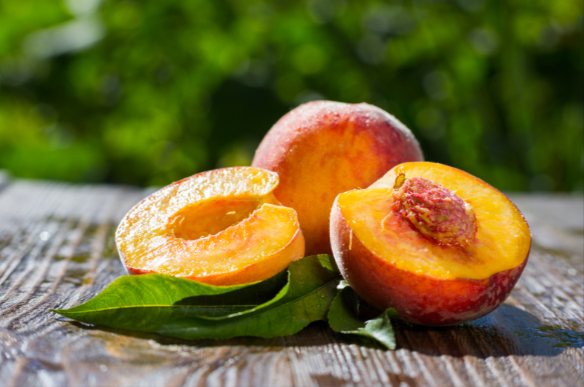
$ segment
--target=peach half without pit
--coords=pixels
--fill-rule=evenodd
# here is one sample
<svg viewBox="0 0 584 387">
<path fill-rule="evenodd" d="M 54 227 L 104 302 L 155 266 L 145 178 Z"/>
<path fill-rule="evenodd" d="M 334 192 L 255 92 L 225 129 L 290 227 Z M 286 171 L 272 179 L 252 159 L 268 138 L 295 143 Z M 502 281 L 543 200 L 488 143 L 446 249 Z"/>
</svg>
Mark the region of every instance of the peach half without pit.
<svg viewBox="0 0 584 387">
<path fill-rule="evenodd" d="M 290 262 L 304 257 L 304 241 L 295 210 L 282 206 L 272 194 L 280 179 L 276 173 L 253 167 L 235 167 L 203 172 L 174 183 L 156 192 L 139 203 L 129 211 L 116 230 L 116 241 L 121 260 L 130 274 L 158 273 L 176 276 L 214 285 L 232 285 L 248 283 L 266 279 L 287 268 Z"/>
<path fill-rule="evenodd" d="M 425 162 L 399 164 L 367 189 L 348 191 L 337 196 L 331 212 L 331 239 L 334 256 L 344 278 L 364 300 L 379 309 L 395 308 L 403 320 L 417 324 L 440 326 L 457 324 L 481 317 L 495 309 L 507 298 L 526 265 L 531 245 L 531 237 L 528 225 L 515 205 L 503 194 L 483 181 L 460 170 L 440 164 Z"/>
<path fill-rule="evenodd" d="M 314 101 L 299 106 L 281 118 L 268 132 L 257 149 L 252 165 L 279 173 L 281 182 L 274 192 L 281 204 L 296 209 L 306 242 L 306 254 L 331 254 L 329 231 L 329 219 L 332 205 L 337 194 L 354 189 L 367 187 L 380 178 L 390 169 L 399 163 L 424 160 L 417 140 L 409 129 L 396 118 L 378 107 L 364 103 L 351 104 L 328 101 Z"/>
</svg>

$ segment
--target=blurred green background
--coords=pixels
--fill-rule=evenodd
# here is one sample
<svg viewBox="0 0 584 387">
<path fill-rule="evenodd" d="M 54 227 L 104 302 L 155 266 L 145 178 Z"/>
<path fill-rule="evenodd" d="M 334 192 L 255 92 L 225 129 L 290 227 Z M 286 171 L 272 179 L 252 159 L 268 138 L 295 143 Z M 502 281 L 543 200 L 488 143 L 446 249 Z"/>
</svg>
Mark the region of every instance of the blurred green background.
<svg viewBox="0 0 584 387">
<path fill-rule="evenodd" d="M 184 1 L 0 0 L 0 168 L 17 177 L 143 185 L 164 185 L 197 172 L 218 167 L 250 164 L 256 145 L 277 119 L 298 104 L 316 99 L 371 103 L 389 111 L 410 127 L 420 141 L 427 160 L 449 164 L 465 170 L 506 191 L 582 191 L 584 170 L 583 107 L 583 14 L 581 0 L 356 1 L 326 0 L 294 1 L 193 0 Z"/>
</svg>

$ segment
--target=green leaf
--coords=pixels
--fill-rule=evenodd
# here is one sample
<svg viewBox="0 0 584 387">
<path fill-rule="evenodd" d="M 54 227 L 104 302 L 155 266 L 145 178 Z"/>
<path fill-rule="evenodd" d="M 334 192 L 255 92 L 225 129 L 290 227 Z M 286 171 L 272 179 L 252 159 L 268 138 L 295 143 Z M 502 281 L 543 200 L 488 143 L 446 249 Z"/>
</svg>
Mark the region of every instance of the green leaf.
<svg viewBox="0 0 584 387">
<path fill-rule="evenodd" d="M 317 255 L 317 257 L 322 267 L 329 271 L 333 272 L 339 275 L 341 275 L 338 267 L 335 260 L 330 257 L 332 256 L 324 254 L 323 254 L 321 255 Z"/>
<path fill-rule="evenodd" d="M 161 334 L 188 339 L 207 338 L 228 338 L 240 336 L 256 336 L 265 338 L 295 334 L 313 321 L 325 320 L 330 306 L 337 292 L 337 287 L 341 277 L 331 269 L 330 257 L 323 255 L 306 257 L 289 265 L 290 279 L 288 293 L 280 300 L 267 307 L 253 313 L 213 322 L 190 318 L 186 318 L 166 325 L 156 331 Z"/>
<path fill-rule="evenodd" d="M 218 287 L 178 278 L 160 275 L 125 276 L 116 280 L 95 298 L 80 306 L 66 310 L 53 310 L 57 313 L 86 323 L 115 328 L 151 332 L 188 339 L 209 338 L 227 338 L 239 336 L 273 337 L 295 333 L 313 321 L 325 319 L 329 307 L 337 292 L 336 288 L 340 277 L 325 264 L 331 260 L 328 256 L 313 256 L 291 263 L 287 275 L 283 272 L 269 279 L 255 284 L 227 287 Z"/>
<path fill-rule="evenodd" d="M 289 289 L 290 273 L 284 270 L 273 277 L 255 284 L 252 286 L 247 286 L 225 293 L 213 295 L 203 295 L 188 297 L 174 303 L 174 306 L 182 306 L 193 308 L 193 312 L 189 314 L 202 318 L 213 320 L 230 318 L 253 312 L 268 306 L 276 302 L 286 295 Z"/>
<path fill-rule="evenodd" d="M 331 329 L 339 333 L 363 336 L 377 341 L 388 349 L 395 349 L 396 344 L 395 337 L 391 322 L 391 316 L 395 315 L 394 309 L 388 309 L 375 318 L 365 321 L 359 318 L 358 307 L 360 300 L 357 294 L 347 285 L 345 281 L 341 281 L 338 288 L 341 290 L 337 295 L 331 305 L 328 315 L 328 319 Z"/>
<path fill-rule="evenodd" d="M 190 280 L 157 274 L 151 274 L 136 276 L 124 276 L 117 279 L 96 297 L 81 305 L 67 310 L 52 310 L 67 317 L 91 324 L 131 330 L 152 331 L 160 324 L 190 316 L 201 318 L 220 318 L 252 311 L 267 305 L 283 297 L 287 291 L 286 273 L 284 272 L 262 282 L 228 287 L 207 285 Z"/>
</svg>

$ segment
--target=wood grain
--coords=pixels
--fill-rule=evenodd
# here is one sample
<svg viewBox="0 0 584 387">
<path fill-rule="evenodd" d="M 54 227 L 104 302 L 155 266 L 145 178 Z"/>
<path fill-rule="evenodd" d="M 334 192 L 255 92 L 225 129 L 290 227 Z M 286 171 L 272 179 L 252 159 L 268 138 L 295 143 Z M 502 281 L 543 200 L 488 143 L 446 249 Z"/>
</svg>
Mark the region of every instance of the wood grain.
<svg viewBox="0 0 584 387">
<path fill-rule="evenodd" d="M 113 239 L 116 225 L 127 211 L 145 195 L 145 191 L 121 186 L 82 186 L 51 182 L 9 181 L 0 177 L 0 386 L 370 386 L 577 386 L 584 380 L 584 213 L 582 196 L 554 195 L 545 196 L 511 195 L 531 226 L 534 239 L 530 260 L 520 281 L 505 304 L 489 315 L 474 322 L 447 328 L 428 328 L 396 323 L 398 350 L 390 351 L 334 334 L 324 323 L 315 323 L 296 335 L 282 338 L 184 341 L 152 335 L 98 328 L 76 323 L 52 313 L 49 309 L 71 307 L 91 298 L 124 272 L 118 258 Z"/>
</svg>

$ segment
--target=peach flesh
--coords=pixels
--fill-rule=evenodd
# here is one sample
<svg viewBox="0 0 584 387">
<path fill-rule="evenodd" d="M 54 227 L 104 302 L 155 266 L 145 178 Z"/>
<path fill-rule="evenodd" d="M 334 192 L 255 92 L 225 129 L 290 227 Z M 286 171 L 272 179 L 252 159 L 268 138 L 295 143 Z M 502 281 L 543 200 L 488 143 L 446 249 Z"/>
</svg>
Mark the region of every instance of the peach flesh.
<svg viewBox="0 0 584 387">
<path fill-rule="evenodd" d="M 251 167 L 237 167 L 205 172 L 170 185 L 155 193 L 138 204 L 129 212 L 120 224 L 116 233 L 116 240 L 122 261 L 130 274 L 162 273 L 218 285 L 232 285 L 252 282 L 266 279 L 285 269 L 290 261 L 304 257 L 304 242 L 295 211 L 280 205 L 272 192 L 278 183 L 278 177 L 275 173 Z"/>
<path fill-rule="evenodd" d="M 188 206 L 180 210 L 169 218 L 167 227 L 173 231 L 175 237 L 187 240 L 194 240 L 216 234 L 226 229 L 239 223 L 250 216 L 261 204 L 261 200 L 252 198 L 241 198 L 237 199 L 225 198 L 220 198 L 210 202 Z"/>
<path fill-rule="evenodd" d="M 360 296 L 379 309 L 394 307 L 404 321 L 425 325 L 451 325 L 475 319 L 490 312 L 506 299 L 526 265 L 531 241 L 528 226 L 515 206 L 498 191 L 476 178 L 453 168 L 433 163 L 406 163 L 396 167 L 368 189 L 348 192 L 338 196 L 331 212 L 331 238 L 335 258 L 344 277 Z M 441 192 L 449 196 L 454 193 L 473 208 L 476 216 L 476 233 L 473 239 L 437 241 L 435 235 L 424 234 L 420 229 L 436 226 L 429 223 L 419 227 L 404 214 L 403 196 L 406 180 L 399 177 L 403 174 L 410 179 L 427 178 L 444 187 L 451 193 Z M 468 214 L 464 205 L 458 208 L 459 215 Z M 437 203 L 425 200 L 425 204 L 431 207 Z"/>
<path fill-rule="evenodd" d="M 296 210 L 306 241 L 306 254 L 331 254 L 329 227 L 330 210 L 338 193 L 369 186 L 394 166 L 402 162 L 423 160 L 423 155 L 417 141 L 409 129 L 393 116 L 378 107 L 366 104 L 348 104 L 329 101 L 315 101 L 299 106 L 284 116 L 268 131 L 257 150 L 252 165 L 277 172 L 282 182 L 273 193 L 282 204 Z"/>
</svg>

